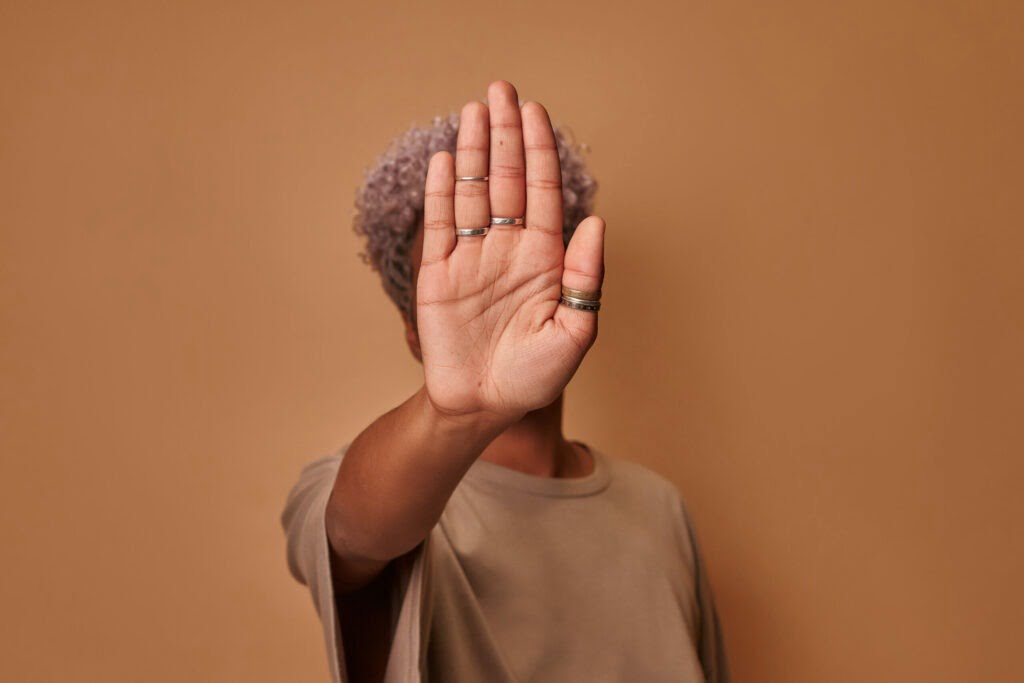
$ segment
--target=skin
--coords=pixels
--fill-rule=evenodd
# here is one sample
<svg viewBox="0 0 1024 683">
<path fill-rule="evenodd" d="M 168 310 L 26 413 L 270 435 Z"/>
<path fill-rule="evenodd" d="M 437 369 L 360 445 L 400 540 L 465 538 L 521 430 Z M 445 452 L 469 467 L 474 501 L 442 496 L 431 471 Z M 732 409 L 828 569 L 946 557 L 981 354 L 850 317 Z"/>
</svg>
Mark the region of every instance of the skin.
<svg viewBox="0 0 1024 683">
<path fill-rule="evenodd" d="M 486 103 L 468 102 L 462 109 L 455 157 L 444 151 L 432 156 L 426 181 L 424 217 L 413 248 L 417 326 L 406 320 L 406 338 L 411 351 L 424 365 L 424 383 L 410 398 L 373 422 L 352 441 L 340 466 L 325 513 L 346 648 L 346 661 L 352 680 L 381 680 L 386 662 L 388 641 L 388 580 L 396 559 L 415 549 L 436 524 L 458 482 L 477 458 L 536 476 L 581 477 L 593 470 L 592 456 L 582 444 L 568 441 L 562 433 L 563 391 L 597 337 L 597 314 L 559 305 L 560 285 L 589 292 L 602 288 L 605 222 L 594 215 L 581 222 L 567 248 L 563 247 L 561 175 L 553 131 L 545 108 L 534 101 L 519 106 L 515 88 L 504 80 L 489 84 Z M 525 216 L 525 227 L 493 225 L 486 236 L 456 237 L 454 228 L 488 225 L 490 216 Z M 455 181 L 455 176 L 490 176 L 489 182 Z"/>
</svg>

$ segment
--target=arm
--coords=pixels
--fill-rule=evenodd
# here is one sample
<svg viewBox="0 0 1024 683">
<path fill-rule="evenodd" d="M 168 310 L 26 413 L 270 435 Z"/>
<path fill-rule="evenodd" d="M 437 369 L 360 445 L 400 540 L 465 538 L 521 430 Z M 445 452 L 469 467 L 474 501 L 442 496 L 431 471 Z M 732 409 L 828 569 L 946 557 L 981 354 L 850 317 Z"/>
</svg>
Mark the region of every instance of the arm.
<svg viewBox="0 0 1024 683">
<path fill-rule="evenodd" d="M 368 584 L 393 559 L 417 546 L 435 525 L 460 478 L 493 438 L 529 411 L 548 405 L 562 392 L 597 335 L 596 313 L 559 306 L 561 286 L 590 291 L 600 290 L 603 273 L 603 220 L 592 216 L 580 223 L 568 247 L 563 247 L 561 174 L 553 130 L 544 107 L 531 102 L 519 107 L 515 88 L 500 80 L 488 88 L 488 105 L 472 101 L 462 109 L 456 157 L 441 151 L 431 159 L 425 187 L 423 252 L 417 282 L 417 322 L 424 369 L 424 386 L 409 399 L 374 422 L 352 442 L 341 465 L 325 513 L 339 589 L 343 594 Z M 488 225 L 491 216 L 524 217 L 526 226 L 493 225 L 485 236 L 455 237 L 454 228 Z M 489 176 L 489 182 L 455 182 L 455 176 Z"/>
<path fill-rule="evenodd" d="M 409 551 L 424 539 L 439 518 L 448 499 L 465 472 L 491 440 L 511 422 L 501 416 L 482 414 L 448 415 L 435 408 L 424 386 L 407 400 L 372 423 L 351 443 L 341 464 L 327 507 L 326 528 L 336 559 L 334 572 L 336 589 L 342 593 L 362 587 L 383 570 L 389 561 Z"/>
</svg>

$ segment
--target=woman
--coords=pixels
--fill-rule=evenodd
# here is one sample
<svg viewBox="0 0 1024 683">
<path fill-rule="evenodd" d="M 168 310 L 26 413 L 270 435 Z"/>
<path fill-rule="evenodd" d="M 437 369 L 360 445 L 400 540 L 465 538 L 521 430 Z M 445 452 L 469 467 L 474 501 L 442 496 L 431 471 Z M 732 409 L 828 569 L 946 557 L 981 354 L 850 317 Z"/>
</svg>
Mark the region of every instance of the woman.
<svg viewBox="0 0 1024 683">
<path fill-rule="evenodd" d="M 637 464 L 608 455 L 562 433 L 562 393 L 596 338 L 603 272 L 604 222 L 587 214 L 594 187 L 574 149 L 552 127 L 544 107 L 532 101 L 521 105 L 513 85 L 499 80 L 488 87 L 487 103 L 466 103 L 457 122 L 437 119 L 433 128 L 416 130 L 399 140 L 369 174 L 360 195 L 357 228 L 367 239 L 367 254 L 404 316 L 408 346 L 424 367 L 424 385 L 407 400 L 375 421 L 336 454 L 307 466 L 291 493 L 283 516 L 292 573 L 310 588 L 322 620 L 334 681 L 727 681 L 726 657 L 710 588 L 681 495 L 667 480 Z"/>
</svg>

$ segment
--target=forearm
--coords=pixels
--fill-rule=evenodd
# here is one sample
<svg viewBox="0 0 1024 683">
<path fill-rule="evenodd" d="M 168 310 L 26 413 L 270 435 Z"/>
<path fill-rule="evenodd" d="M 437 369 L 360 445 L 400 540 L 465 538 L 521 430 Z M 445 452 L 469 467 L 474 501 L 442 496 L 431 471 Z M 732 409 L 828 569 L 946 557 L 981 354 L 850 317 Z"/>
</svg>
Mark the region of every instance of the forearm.
<svg viewBox="0 0 1024 683">
<path fill-rule="evenodd" d="M 327 506 L 326 519 L 327 533 L 336 556 L 346 566 L 341 569 L 346 579 L 355 584 L 371 578 L 389 561 L 409 551 L 425 538 L 438 520 L 450 496 L 466 471 L 484 449 L 513 420 L 490 415 L 449 416 L 438 411 L 430 402 L 425 389 L 421 389 L 405 402 L 376 420 L 353 440 L 345 453 Z"/>
</svg>

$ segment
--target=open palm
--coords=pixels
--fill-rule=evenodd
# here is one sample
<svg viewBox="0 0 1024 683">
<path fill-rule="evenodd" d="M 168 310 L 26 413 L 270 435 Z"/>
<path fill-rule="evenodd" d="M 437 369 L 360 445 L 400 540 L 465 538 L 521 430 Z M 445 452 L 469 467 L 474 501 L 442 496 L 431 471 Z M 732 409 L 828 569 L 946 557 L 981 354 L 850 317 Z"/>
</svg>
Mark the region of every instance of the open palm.
<svg viewBox="0 0 1024 683">
<path fill-rule="evenodd" d="M 577 228 L 567 249 L 563 246 L 561 172 L 554 134 L 545 108 L 531 101 L 520 107 L 514 86 L 499 80 L 488 87 L 488 103 L 470 102 L 461 111 L 456 156 L 440 151 L 430 161 L 425 192 L 423 253 L 417 284 L 417 316 L 427 392 L 434 405 L 451 415 L 487 412 L 514 417 L 549 404 L 561 393 L 597 336 L 597 314 L 558 305 L 562 285 L 591 292 L 600 289 L 603 273 L 604 222 L 596 216 L 587 217 Z M 455 229 L 488 226 L 491 217 L 525 217 L 525 226 L 492 225 L 485 236 L 455 236 Z M 455 177 L 489 177 L 489 181 L 455 181 Z"/>
</svg>

